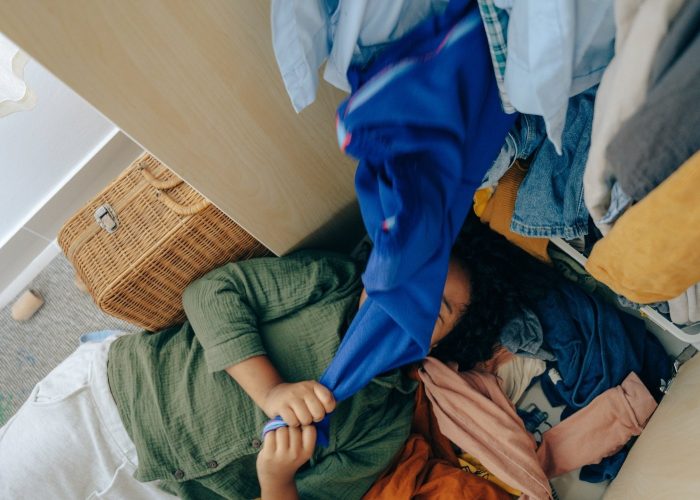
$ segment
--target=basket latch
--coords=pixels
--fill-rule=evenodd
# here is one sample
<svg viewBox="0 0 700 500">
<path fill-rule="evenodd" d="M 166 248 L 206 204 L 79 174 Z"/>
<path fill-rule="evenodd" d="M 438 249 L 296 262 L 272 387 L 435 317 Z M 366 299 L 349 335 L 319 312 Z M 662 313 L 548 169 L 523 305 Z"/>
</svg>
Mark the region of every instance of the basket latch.
<svg viewBox="0 0 700 500">
<path fill-rule="evenodd" d="M 98 225 L 109 233 L 113 233 L 118 229 L 119 223 L 118 219 L 114 210 L 109 204 L 104 204 L 97 208 L 94 213 L 94 217 Z"/>
</svg>

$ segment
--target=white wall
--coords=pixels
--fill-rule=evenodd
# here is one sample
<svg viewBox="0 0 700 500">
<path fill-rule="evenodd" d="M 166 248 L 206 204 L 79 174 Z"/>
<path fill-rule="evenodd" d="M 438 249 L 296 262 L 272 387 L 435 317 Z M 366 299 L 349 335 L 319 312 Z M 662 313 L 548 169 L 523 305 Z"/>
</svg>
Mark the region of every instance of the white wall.
<svg viewBox="0 0 700 500">
<path fill-rule="evenodd" d="M 92 156 L 118 132 L 116 127 L 74 92 L 33 60 L 25 66 L 25 81 L 36 92 L 37 104 L 32 110 L 19 112 L 0 118 L 0 248 L 4 245 Z M 8 40 L 1 34 L 2 40 Z"/>
<path fill-rule="evenodd" d="M 119 130 L 73 91 L 34 61 L 30 61 L 25 68 L 25 79 L 37 96 L 37 104 L 33 109 L 16 113 L 0 118 L 0 309 L 13 300 L 60 251 L 55 243 L 56 236 L 64 222 L 106 186 L 143 152 L 142 148 Z"/>
</svg>

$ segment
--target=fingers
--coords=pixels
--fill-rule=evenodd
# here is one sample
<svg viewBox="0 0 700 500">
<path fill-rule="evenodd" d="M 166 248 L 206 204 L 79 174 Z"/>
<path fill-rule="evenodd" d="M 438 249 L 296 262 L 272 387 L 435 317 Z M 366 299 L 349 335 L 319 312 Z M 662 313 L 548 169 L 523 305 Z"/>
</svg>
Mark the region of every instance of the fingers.
<svg viewBox="0 0 700 500">
<path fill-rule="evenodd" d="M 310 425 L 313 421 L 313 417 L 304 399 L 299 399 L 291 402 L 291 406 L 299 422 L 303 425 Z"/>
<path fill-rule="evenodd" d="M 324 407 L 318 398 L 313 394 L 311 394 L 305 398 L 305 402 L 308 410 L 312 418 L 313 422 L 320 422 L 324 417 L 326 412 Z"/>
<path fill-rule="evenodd" d="M 316 431 L 313 426 L 295 427 L 280 427 L 265 434 L 263 447 L 256 460 L 256 469 L 261 485 L 266 482 L 273 484 L 270 482 L 278 483 L 282 477 L 292 480 L 299 468 L 313 456 L 316 438 Z"/>
<path fill-rule="evenodd" d="M 311 456 L 308 452 L 312 453 L 316 442 L 316 428 L 312 425 L 294 428 L 288 427 L 281 427 L 265 434 L 263 449 L 268 455 L 278 455 L 283 456 L 291 454 L 295 459 L 303 455 L 307 458 Z"/>
<path fill-rule="evenodd" d="M 281 427 L 267 434 L 275 434 L 276 447 L 276 451 L 283 452 L 289 449 L 290 441 L 290 430 L 295 430 L 287 427 Z"/>
<path fill-rule="evenodd" d="M 273 453 L 276 451 L 277 447 L 276 432 L 272 431 L 268 432 L 264 435 L 263 442 L 263 449 L 268 453 Z"/>
<path fill-rule="evenodd" d="M 330 413 L 335 410 L 336 403 L 333 395 L 331 391 L 323 385 L 317 382 L 315 382 L 313 387 L 314 393 L 323 407 L 326 413 Z"/>
<path fill-rule="evenodd" d="M 317 433 L 316 428 L 312 425 L 295 428 L 289 428 L 285 444 L 289 448 L 283 448 L 278 439 L 277 449 L 278 453 L 286 455 L 289 460 L 298 461 L 299 465 L 311 458 L 315 447 Z"/>
<path fill-rule="evenodd" d="M 280 384 L 279 389 L 275 389 L 273 394 L 267 395 L 271 400 L 267 412 L 278 415 L 291 427 L 297 427 L 319 422 L 329 413 L 335 409 L 336 403 L 331 391 L 321 384 L 315 381 L 306 381 L 292 384 Z"/>
<path fill-rule="evenodd" d="M 302 431 L 303 427 L 298 427 L 294 428 L 289 428 L 289 450 L 293 458 L 298 458 L 301 454 L 303 449 L 302 446 Z"/>
<path fill-rule="evenodd" d="M 310 426 L 302 427 L 301 432 L 302 449 L 303 449 L 305 455 L 309 457 L 312 455 L 315 445 L 317 436 L 317 432 L 315 426 Z"/>
<path fill-rule="evenodd" d="M 291 406 L 285 406 L 279 410 L 279 416 L 283 419 L 285 423 L 291 427 L 297 427 L 301 425 L 301 424 L 295 412 Z"/>
</svg>

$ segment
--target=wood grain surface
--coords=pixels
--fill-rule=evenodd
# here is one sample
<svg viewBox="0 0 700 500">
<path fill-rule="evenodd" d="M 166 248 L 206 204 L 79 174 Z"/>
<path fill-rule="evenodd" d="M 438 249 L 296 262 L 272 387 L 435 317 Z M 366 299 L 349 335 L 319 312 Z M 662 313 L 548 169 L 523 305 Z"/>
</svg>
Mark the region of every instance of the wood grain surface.
<svg viewBox="0 0 700 500">
<path fill-rule="evenodd" d="M 269 5 L 268 0 L 209 0 L 198 2 L 179 0 L 3 0 L 0 4 L 0 30 L 113 121 L 122 130 L 184 178 L 275 253 L 282 254 L 301 244 L 347 247 L 362 230 L 353 189 L 354 162 L 340 154 L 334 131 L 335 108 L 344 95 L 322 83 L 316 102 L 297 116 L 285 92 L 272 50 Z"/>
</svg>

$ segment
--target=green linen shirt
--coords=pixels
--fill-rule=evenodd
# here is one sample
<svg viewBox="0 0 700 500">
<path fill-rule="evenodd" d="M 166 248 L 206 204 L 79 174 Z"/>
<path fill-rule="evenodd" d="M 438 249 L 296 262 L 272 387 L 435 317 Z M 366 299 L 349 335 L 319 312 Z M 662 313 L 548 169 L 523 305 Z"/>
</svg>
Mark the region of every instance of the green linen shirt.
<svg viewBox="0 0 700 500">
<path fill-rule="evenodd" d="M 188 322 L 159 332 L 124 336 L 113 342 L 108 359 L 109 384 L 125 427 L 136 446 L 138 461 L 135 477 L 142 481 L 160 480 L 163 488 L 184 498 L 255 498 L 261 495 L 254 464 L 261 444 L 260 431 L 268 418 L 224 369 L 254 356 L 266 354 L 287 382 L 318 379 L 333 357 L 339 345 L 341 334 L 356 310 L 361 287 L 359 264 L 347 257 L 325 252 L 302 251 L 282 258 L 263 258 L 225 265 L 192 283 L 182 295 Z M 316 447 L 311 461 L 299 470 L 295 478 L 301 499 L 359 499 L 400 449 L 409 434 L 415 385 L 399 370 L 378 377 L 352 398 L 339 403 L 331 418 L 329 447 Z"/>
</svg>

